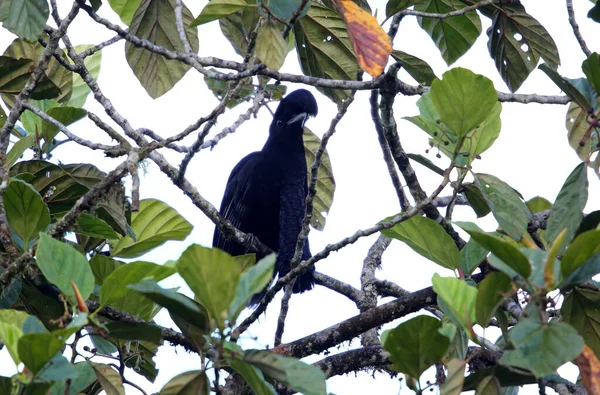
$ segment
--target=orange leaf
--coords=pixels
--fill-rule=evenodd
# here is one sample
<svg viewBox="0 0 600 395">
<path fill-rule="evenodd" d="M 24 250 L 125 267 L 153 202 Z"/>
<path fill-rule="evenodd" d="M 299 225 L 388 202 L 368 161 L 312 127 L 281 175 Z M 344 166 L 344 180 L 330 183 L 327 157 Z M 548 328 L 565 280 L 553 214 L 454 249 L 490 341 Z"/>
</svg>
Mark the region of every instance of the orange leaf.
<svg viewBox="0 0 600 395">
<path fill-rule="evenodd" d="M 389 37 L 372 15 L 362 9 L 355 3 L 351 0 L 336 0 L 336 3 L 342 15 L 346 22 L 348 34 L 361 69 L 365 71 L 375 78 L 380 76 L 387 62 L 392 50 L 392 45 Z"/>
<path fill-rule="evenodd" d="M 581 376 L 583 380 L 585 388 L 586 388 L 589 394 L 600 394 L 600 362 L 592 350 L 585 344 L 582 352 L 575 360 L 576 365 L 579 367 Z"/>
<path fill-rule="evenodd" d="M 87 304 L 86 304 L 84 299 L 83 299 L 81 294 L 78 288 L 74 282 L 73 280 L 70 280 L 71 285 L 74 290 L 78 306 L 79 311 L 86 313 L 88 312 Z"/>
</svg>

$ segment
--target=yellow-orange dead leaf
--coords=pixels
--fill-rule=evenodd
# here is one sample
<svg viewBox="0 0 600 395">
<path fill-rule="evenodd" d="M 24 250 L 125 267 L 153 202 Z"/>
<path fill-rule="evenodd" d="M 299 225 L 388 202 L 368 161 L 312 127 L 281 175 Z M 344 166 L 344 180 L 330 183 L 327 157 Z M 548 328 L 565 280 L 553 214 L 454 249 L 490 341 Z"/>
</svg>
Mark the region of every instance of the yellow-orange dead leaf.
<svg viewBox="0 0 600 395">
<path fill-rule="evenodd" d="M 71 285 L 75 293 L 79 311 L 86 313 L 88 312 L 88 308 L 77 286 L 74 282 L 73 280 L 70 280 Z"/>
<path fill-rule="evenodd" d="M 585 344 L 582 352 L 575 360 L 576 365 L 579 367 L 582 380 L 583 378 L 584 385 L 589 394 L 600 394 L 600 362 L 592 350 Z"/>
<path fill-rule="evenodd" d="M 392 51 L 392 45 L 389 37 L 372 15 L 362 9 L 355 3 L 351 0 L 336 0 L 336 3 L 342 15 L 346 22 L 348 34 L 361 69 L 365 71 L 375 78 L 381 75 Z"/>
</svg>

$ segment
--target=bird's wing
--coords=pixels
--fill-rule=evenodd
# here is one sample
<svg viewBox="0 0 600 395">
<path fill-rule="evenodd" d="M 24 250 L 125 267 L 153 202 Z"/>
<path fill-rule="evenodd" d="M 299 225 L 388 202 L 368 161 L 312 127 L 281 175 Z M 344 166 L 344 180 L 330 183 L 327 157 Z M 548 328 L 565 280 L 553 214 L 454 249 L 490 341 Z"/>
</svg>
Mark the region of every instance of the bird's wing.
<svg viewBox="0 0 600 395">
<path fill-rule="evenodd" d="M 277 262 L 277 268 L 280 276 L 286 275 L 290 268 L 290 262 L 294 255 L 297 239 L 301 229 L 305 208 L 305 201 L 306 195 L 304 185 L 305 181 L 301 179 L 289 183 L 283 186 L 280 197 L 280 213 L 279 218 L 280 222 L 279 233 L 279 250 Z"/>
<path fill-rule="evenodd" d="M 254 152 L 243 158 L 233 169 L 228 180 L 223 198 L 221 204 L 219 212 L 237 228 L 243 223 L 245 218 L 248 214 L 248 207 L 243 204 L 245 195 L 248 191 L 249 186 L 248 183 L 249 178 L 246 173 L 260 157 L 260 152 Z M 213 239 L 213 246 L 221 249 L 233 255 L 240 255 L 245 253 L 245 248 L 233 240 L 225 237 L 220 230 L 216 226 Z"/>
</svg>

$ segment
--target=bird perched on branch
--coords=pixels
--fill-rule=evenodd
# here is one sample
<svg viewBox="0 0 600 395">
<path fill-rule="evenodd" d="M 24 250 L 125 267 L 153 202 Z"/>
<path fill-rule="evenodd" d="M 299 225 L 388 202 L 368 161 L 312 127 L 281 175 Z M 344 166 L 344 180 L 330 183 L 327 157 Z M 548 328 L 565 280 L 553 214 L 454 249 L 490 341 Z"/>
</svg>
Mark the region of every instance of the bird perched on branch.
<svg viewBox="0 0 600 395">
<path fill-rule="evenodd" d="M 254 235 L 263 243 L 278 254 L 274 274 L 281 277 L 289 272 L 306 206 L 305 201 L 308 189 L 307 182 L 307 168 L 302 137 L 304 124 L 309 116 L 316 116 L 318 111 L 316 100 L 310 92 L 300 88 L 286 96 L 278 106 L 269 129 L 269 136 L 261 151 L 251 153 L 242 159 L 233 169 L 228 180 L 219 212 L 241 231 Z M 226 239 L 217 227 L 214 233 L 213 246 L 221 249 L 234 256 L 248 253 L 247 249 L 232 239 Z M 294 293 L 300 293 L 312 289 L 314 282 L 314 267 L 297 278 L 293 288 Z M 258 304 L 266 292 L 266 289 L 251 298 L 249 306 Z M 307 239 L 302 254 L 302 261 L 312 257 Z M 264 256 L 257 256 L 258 260 Z"/>
</svg>

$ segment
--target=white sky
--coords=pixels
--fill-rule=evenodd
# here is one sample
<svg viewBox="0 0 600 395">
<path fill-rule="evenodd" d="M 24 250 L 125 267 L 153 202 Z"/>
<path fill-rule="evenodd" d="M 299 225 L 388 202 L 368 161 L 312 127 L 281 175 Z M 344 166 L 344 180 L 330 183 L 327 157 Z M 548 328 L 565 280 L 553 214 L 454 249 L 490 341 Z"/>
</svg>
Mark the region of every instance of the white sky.
<svg viewBox="0 0 600 395">
<path fill-rule="evenodd" d="M 367 92 L 360 92 L 328 146 L 337 186 L 334 202 L 324 232 L 311 231 L 310 240 L 313 253 L 400 210 L 370 118 Z M 526 199 L 540 195 L 553 202 L 565 178 L 580 161 L 566 140 L 565 118 L 566 106 L 504 103 L 502 115 L 503 127 L 499 138 L 474 166 L 474 171 L 493 174 L 521 192 Z M 212 109 L 218 103 L 197 72 L 191 70 L 169 93 L 154 101 L 145 92 L 133 74 L 124 57 L 124 43 L 120 42 L 104 49 L 99 83 L 104 93 L 135 128 L 146 127 L 166 137 L 179 132 Z M 244 155 L 261 148 L 266 138 L 271 116 L 264 108 L 257 118 L 247 122 L 234 134 L 221 141 L 213 151 L 202 150 L 192 162 L 186 175 L 205 198 L 218 207 L 230 170 Z M 162 199 L 183 214 L 194 226 L 194 231 L 185 242 L 170 242 L 144 258 L 158 263 L 177 258 L 189 243 L 211 246 L 213 224 L 149 161 L 141 182 L 141 197 Z M 283 341 L 288 342 L 320 330 L 357 314 L 355 305 L 338 294 L 318 286 L 313 292 L 293 296 Z M 562 64 L 558 71 L 565 76 L 575 78 L 583 76 L 580 66 L 584 58 L 568 24 L 565 3 L 558 1 L 523 1 L 527 11 L 542 23 L 557 43 Z M 377 273 L 379 278 L 390 280 L 409 290 L 417 290 L 431 285 L 431 276 L 436 272 L 449 277 L 452 273 L 424 259 L 396 240 L 384 255 L 383 270 Z M 414 16 L 403 19 L 393 47 L 426 60 L 440 77 L 447 68 L 431 39 L 419 27 Z M 375 236 L 363 239 L 317 263 L 317 270 L 358 287 L 362 261 Z M 374 381 L 368 373 L 335 377 L 328 381 L 328 392 L 340 394 L 380 393 L 384 394 L 411 393 L 398 382 L 378 373 Z M 171 378 L 181 372 L 199 368 L 199 358 L 179 348 L 162 347 L 155 361 L 160 372 L 154 385 L 130 372 L 129 376 L 150 392 L 156 392 Z M 397 96 L 395 110 L 401 140 L 407 152 L 423 154 L 428 145 L 427 135 L 401 117 L 419 114 L 414 102 L 419 98 Z M 498 90 L 508 92 L 488 53 L 486 29 L 490 26 L 488 18 L 482 18 L 483 32 L 473 48 L 453 65 L 467 68 L 491 78 Z M 200 55 L 240 60 L 221 33 L 217 21 L 199 27 Z M 279 306 L 277 298 L 260 320 L 251 327 L 242 345 L 246 348 L 272 346 Z M 92 162 L 107 172 L 123 159 L 105 159 L 101 152 L 94 152 L 75 144 L 67 144 L 55 151 L 54 159 L 65 163 Z M 115 35 L 81 12 L 68 31 L 73 44 L 96 44 Z M 586 0 L 574 0 L 577 20 L 591 50 L 600 53 L 600 44 L 594 39 L 600 32 L 600 26 L 587 18 L 586 13 L 593 4 Z M 319 104 L 319 116 L 306 124 L 316 134 L 323 135 L 337 109 L 327 98 L 311 88 Z M 561 93 L 542 72 L 536 70 L 517 92 L 555 95 Z M 96 130 L 91 121 L 84 119 L 69 129 L 85 138 L 109 142 L 104 134 Z M 590 197 L 585 211 L 600 209 L 600 183 L 590 169 Z M 414 163 L 422 185 L 429 193 L 440 183 L 439 176 Z M 233 123 L 247 107 L 242 105 L 222 115 L 209 137 Z M 0 374 L 8 376 L 16 372 L 5 348 L 0 353 Z M 288 56 L 282 71 L 300 73 L 295 51 Z M 469 208 L 457 207 L 454 219 L 474 220 L 475 216 Z M 101 107 L 89 96 L 85 108 L 109 120 Z M 381 20 L 385 12 L 385 1 L 370 0 L 370 4 Z M 0 51 L 9 45 L 14 36 L 3 29 L 0 33 Z M 486 230 L 494 230 L 496 225 L 492 215 L 477 222 Z M 121 22 L 105 3 L 99 13 L 115 22 Z M 187 4 L 196 16 L 206 3 L 187 0 Z M 172 326 L 168 314 L 161 312 L 156 319 L 160 325 Z M 441 167 L 447 166 L 447 159 L 437 160 L 433 151 L 427 156 Z M 164 286 L 185 286 L 180 278 L 165 281 Z M 166 150 L 165 154 L 176 165 L 182 156 Z M 72 2 L 60 0 L 61 15 L 65 15 Z M 577 369 L 564 367 L 568 379 L 575 380 Z M 339 350 L 343 351 L 360 345 L 356 339 L 351 345 L 344 343 Z M 416 83 L 402 70 L 401 79 L 412 84 Z M 521 393 L 537 393 L 537 388 L 526 388 Z M 302 86 L 287 84 L 290 91 Z M 322 357 L 309 357 L 306 361 L 313 362 Z M 127 393 L 136 393 L 135 389 L 126 386 Z"/>
</svg>

